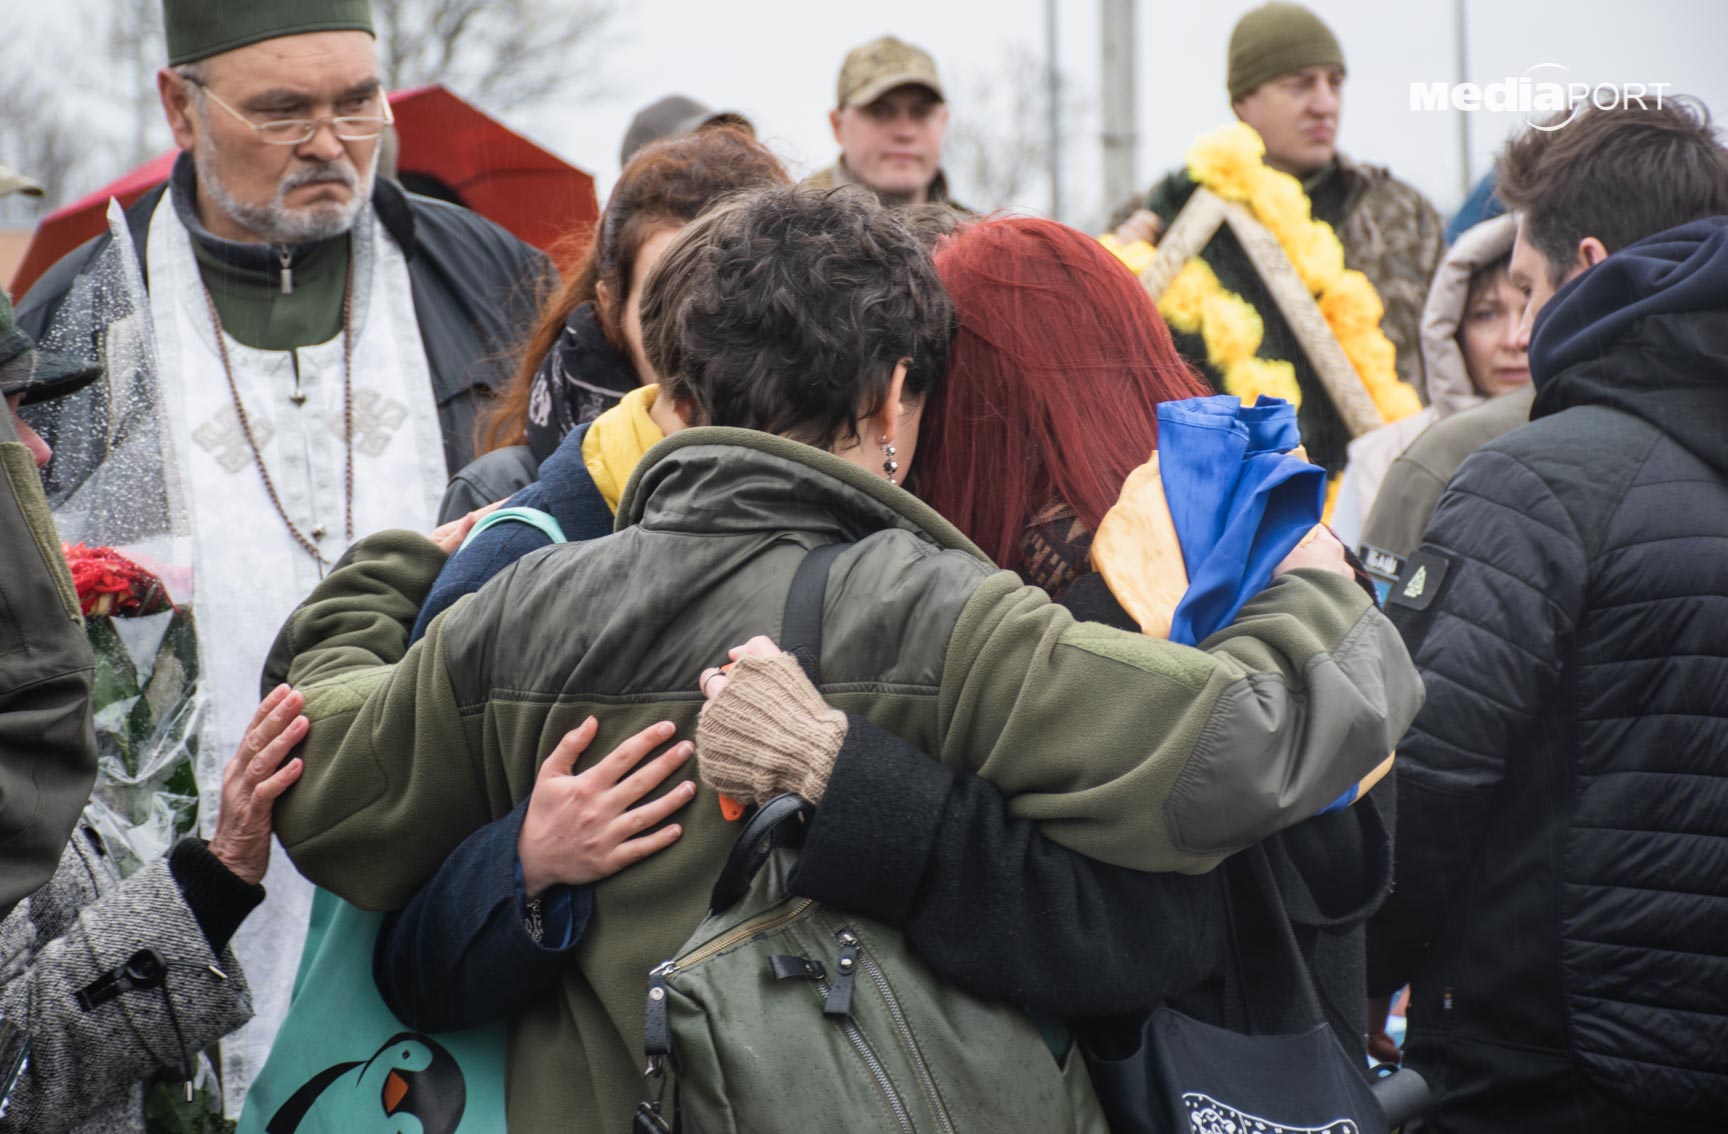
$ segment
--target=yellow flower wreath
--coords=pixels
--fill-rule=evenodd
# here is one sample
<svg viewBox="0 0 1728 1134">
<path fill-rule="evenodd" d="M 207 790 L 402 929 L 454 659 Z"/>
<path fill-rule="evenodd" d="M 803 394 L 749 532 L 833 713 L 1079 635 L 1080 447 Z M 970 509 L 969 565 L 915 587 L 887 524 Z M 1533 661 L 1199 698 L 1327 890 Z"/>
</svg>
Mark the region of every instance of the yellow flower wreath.
<svg viewBox="0 0 1728 1134">
<path fill-rule="evenodd" d="M 1392 422 L 1417 412 L 1421 406 L 1415 391 L 1397 377 L 1394 346 L 1379 328 L 1384 308 L 1370 281 L 1361 272 L 1346 269 L 1343 248 L 1331 226 L 1312 217 L 1310 202 L 1297 179 L 1264 165 L 1264 143 L 1252 128 L 1240 121 L 1201 137 L 1188 154 L 1188 171 L 1193 180 L 1224 199 L 1245 205 L 1277 238 L 1385 421 Z M 1292 363 L 1255 357 L 1265 333 L 1262 319 L 1250 304 L 1223 288 L 1212 269 L 1196 256 L 1179 273 L 1156 305 L 1174 331 L 1202 335 L 1209 362 L 1222 376 L 1225 390 L 1249 403 L 1263 393 L 1301 402 Z M 1110 234 L 1099 239 L 1137 275 L 1150 265 L 1156 251 L 1146 242 L 1123 243 Z"/>
</svg>

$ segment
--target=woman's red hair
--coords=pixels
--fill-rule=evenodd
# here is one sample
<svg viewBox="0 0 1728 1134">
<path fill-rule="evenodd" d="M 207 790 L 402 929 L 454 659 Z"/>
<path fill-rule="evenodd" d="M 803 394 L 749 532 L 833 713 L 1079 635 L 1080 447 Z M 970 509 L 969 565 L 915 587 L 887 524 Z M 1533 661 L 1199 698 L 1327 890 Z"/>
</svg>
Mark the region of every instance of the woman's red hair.
<svg viewBox="0 0 1728 1134">
<path fill-rule="evenodd" d="M 915 464 L 919 494 L 1004 568 L 1022 569 L 1022 538 L 1037 514 L 1054 502 L 1064 502 L 1090 532 L 1117 500 L 1123 481 L 1156 450 L 1156 406 L 1163 402 L 1212 392 L 1177 353 L 1166 326 L 1137 278 L 1097 241 L 1066 225 L 1035 218 L 985 220 L 944 241 L 935 255 L 938 271 L 953 300 L 958 326 L 950 351 L 948 371 L 925 409 Z"/>
</svg>

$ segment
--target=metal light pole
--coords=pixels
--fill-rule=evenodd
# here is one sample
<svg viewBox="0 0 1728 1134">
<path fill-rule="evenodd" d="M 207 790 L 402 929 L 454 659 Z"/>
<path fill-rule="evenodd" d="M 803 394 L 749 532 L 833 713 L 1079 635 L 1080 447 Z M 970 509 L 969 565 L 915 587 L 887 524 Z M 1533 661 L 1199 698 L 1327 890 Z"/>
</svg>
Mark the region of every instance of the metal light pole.
<svg viewBox="0 0 1728 1134">
<path fill-rule="evenodd" d="M 1048 132 L 1047 159 L 1050 187 L 1050 217 L 1061 221 L 1064 211 L 1064 202 L 1062 176 L 1061 99 L 1058 40 L 1058 0 L 1045 0 L 1047 62 L 1046 67 L 1047 128 Z"/>
<path fill-rule="evenodd" d="M 1101 0 L 1102 66 L 1101 80 L 1104 211 L 1109 212 L 1138 188 L 1135 160 L 1137 147 L 1136 98 L 1136 0 Z"/>
<path fill-rule="evenodd" d="M 1461 84 L 1469 81 L 1466 0 L 1454 0 L 1455 57 L 1456 75 L 1455 81 Z M 1461 202 L 1468 198 L 1473 185 L 1470 137 L 1470 114 L 1459 109 L 1455 113 L 1458 124 L 1458 140 L 1460 156 Z"/>
</svg>

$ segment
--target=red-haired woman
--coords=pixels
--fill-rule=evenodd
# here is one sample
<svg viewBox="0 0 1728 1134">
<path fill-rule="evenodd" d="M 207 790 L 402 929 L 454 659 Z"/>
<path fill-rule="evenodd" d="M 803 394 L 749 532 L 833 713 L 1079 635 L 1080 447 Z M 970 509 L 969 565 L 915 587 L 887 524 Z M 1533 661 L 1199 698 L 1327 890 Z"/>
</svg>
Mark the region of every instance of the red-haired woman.
<svg viewBox="0 0 1728 1134">
<path fill-rule="evenodd" d="M 1158 404 L 1212 392 L 1176 353 L 1169 332 L 1139 283 L 1095 241 L 1071 227 L 1044 220 L 1014 217 L 977 224 L 940 246 L 935 263 L 959 315 L 946 380 L 930 397 L 920 429 L 919 458 L 913 489 L 997 562 L 1058 597 L 1086 568 L 1091 533 L 1118 499 L 1124 480 L 1156 449 Z"/>
<path fill-rule="evenodd" d="M 705 673 L 703 688 L 712 700 L 697 736 L 703 780 L 723 792 L 755 802 L 789 790 L 820 802 L 792 885 L 796 893 L 899 925 L 935 972 L 970 991 L 1015 1002 L 1036 1015 L 1072 1020 L 1137 1013 L 1167 1002 L 1197 1017 L 1221 1023 L 1225 869 L 1200 877 L 1143 874 L 1095 863 L 1045 839 L 1034 821 L 1014 816 L 992 784 L 945 768 L 890 733 L 828 708 L 791 658 L 757 638 L 729 677 Z M 1176 355 L 1168 332 L 1137 280 L 1094 241 L 1071 228 L 1040 219 L 1006 219 L 981 222 L 944 242 L 935 261 L 959 316 L 947 378 L 930 399 L 920 430 L 916 489 L 994 559 L 1058 598 L 1077 618 L 1137 629 L 1089 562 L 1092 535 L 1131 474 L 1156 447 L 1158 403 L 1210 392 Z M 1349 1052 L 1364 1051 L 1363 921 L 1384 896 L 1390 879 L 1390 855 L 1381 798 L 1308 820 L 1266 841 L 1331 1023 Z M 1294 988 L 1255 988 L 1255 1020 L 1263 1029 L 1307 1030 Z M 1328 538 L 1294 552 L 1277 574 L 1305 567 L 1350 576 L 1338 543 Z M 1093 1041 L 1111 1045 L 1093 1020 Z M 1121 1039 L 1139 1039 L 1135 1020 Z M 1086 737 L 1073 742 L 1083 760 Z"/>
</svg>

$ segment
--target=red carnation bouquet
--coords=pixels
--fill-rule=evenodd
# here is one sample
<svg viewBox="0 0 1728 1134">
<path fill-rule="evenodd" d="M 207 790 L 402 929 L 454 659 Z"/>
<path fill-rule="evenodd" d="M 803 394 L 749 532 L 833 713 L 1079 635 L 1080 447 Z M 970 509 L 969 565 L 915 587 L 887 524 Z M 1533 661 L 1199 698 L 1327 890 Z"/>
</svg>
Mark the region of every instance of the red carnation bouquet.
<svg viewBox="0 0 1728 1134">
<path fill-rule="evenodd" d="M 155 575 L 111 548 L 89 548 L 81 543 L 62 546 L 85 618 L 113 616 L 130 617 L 153 615 L 171 609 L 172 605 L 165 588 Z"/>
<path fill-rule="evenodd" d="M 62 547 L 85 618 L 95 663 L 92 697 L 101 771 L 92 801 L 98 824 L 126 873 L 153 859 L 196 825 L 198 794 L 193 764 L 202 700 L 197 694 L 198 659 L 195 624 L 189 608 L 175 605 L 158 575 L 113 548 L 68 544 Z"/>
</svg>

